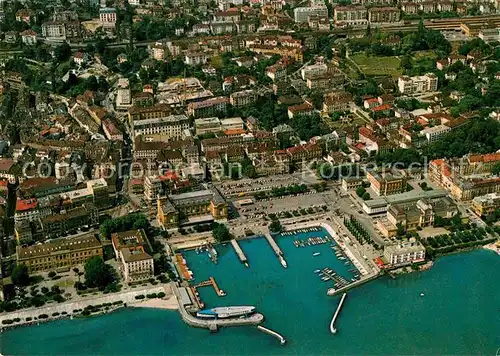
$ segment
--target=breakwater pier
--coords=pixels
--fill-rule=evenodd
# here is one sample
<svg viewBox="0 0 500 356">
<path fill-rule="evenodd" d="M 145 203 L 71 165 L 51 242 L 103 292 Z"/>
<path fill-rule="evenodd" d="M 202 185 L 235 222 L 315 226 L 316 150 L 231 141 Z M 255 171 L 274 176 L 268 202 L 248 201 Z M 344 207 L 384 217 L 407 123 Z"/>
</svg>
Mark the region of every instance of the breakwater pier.
<svg viewBox="0 0 500 356">
<path fill-rule="evenodd" d="M 264 234 L 264 235 L 266 239 L 274 251 L 278 258 L 279 258 L 280 262 L 284 268 L 287 268 L 287 263 L 283 256 L 283 254 L 280 248 L 269 232 L 268 232 Z"/>
<path fill-rule="evenodd" d="M 172 285 L 172 290 L 177 300 L 179 308 L 178 309 L 182 319 L 185 323 L 193 327 L 203 328 L 208 329 L 213 332 L 217 331 L 221 327 L 244 326 L 253 326 L 258 325 L 264 321 L 264 316 L 260 313 L 255 313 L 249 316 L 237 318 L 211 319 L 201 319 L 188 312 L 179 291 L 179 287 L 173 284 Z"/>
<path fill-rule="evenodd" d="M 279 340 L 281 345 L 285 345 L 286 341 L 286 339 L 280 334 L 275 331 L 272 330 L 261 325 L 258 325 L 257 328 L 265 333 L 266 333 L 275 337 Z"/>
<path fill-rule="evenodd" d="M 241 262 L 247 267 L 249 267 L 248 260 L 246 256 L 240 246 L 238 242 L 234 239 L 232 239 L 231 242 L 232 245 Z"/>
<path fill-rule="evenodd" d="M 334 334 L 338 331 L 337 330 L 335 327 L 335 323 L 338 316 L 345 300 L 347 293 L 344 293 L 342 296 L 338 306 L 332 319 L 330 323 L 330 330 L 332 334 Z"/>
</svg>

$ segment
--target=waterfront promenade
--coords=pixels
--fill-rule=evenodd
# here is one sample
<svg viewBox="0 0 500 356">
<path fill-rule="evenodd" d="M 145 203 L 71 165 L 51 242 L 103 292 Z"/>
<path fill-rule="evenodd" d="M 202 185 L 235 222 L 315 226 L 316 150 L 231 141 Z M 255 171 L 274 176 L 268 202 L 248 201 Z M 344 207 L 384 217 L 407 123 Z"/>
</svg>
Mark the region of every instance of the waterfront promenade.
<svg viewBox="0 0 500 356">
<path fill-rule="evenodd" d="M 20 322 L 8 326 L 11 327 L 31 323 L 43 314 L 49 316 L 44 319 L 40 319 L 40 321 L 47 321 L 61 318 L 63 312 L 69 317 L 73 314 L 73 311 L 78 309 L 82 310 L 86 307 L 92 305 L 96 305 L 121 301 L 125 304 L 131 306 L 135 303 L 140 303 L 135 297 L 139 295 L 144 295 L 161 292 L 165 293 L 167 299 L 173 295 L 169 284 L 153 286 L 139 288 L 111 294 L 89 297 L 78 301 L 47 305 L 39 308 L 30 308 L 7 313 L 0 314 L 0 324 L 5 320 L 11 320 L 19 318 Z M 30 322 L 26 321 L 26 318 L 31 318 Z M 59 314 L 53 317 L 54 312 Z"/>
</svg>

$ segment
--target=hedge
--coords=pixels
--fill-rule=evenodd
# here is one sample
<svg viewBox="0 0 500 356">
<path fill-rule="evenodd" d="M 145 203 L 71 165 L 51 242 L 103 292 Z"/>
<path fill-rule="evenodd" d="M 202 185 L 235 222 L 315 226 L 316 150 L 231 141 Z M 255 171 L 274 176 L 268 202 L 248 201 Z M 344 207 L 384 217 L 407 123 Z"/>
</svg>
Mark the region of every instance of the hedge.
<svg viewBox="0 0 500 356">
<path fill-rule="evenodd" d="M 138 295 L 134 297 L 136 298 L 134 299 L 139 300 L 143 299 L 146 297 L 143 295 Z"/>
</svg>

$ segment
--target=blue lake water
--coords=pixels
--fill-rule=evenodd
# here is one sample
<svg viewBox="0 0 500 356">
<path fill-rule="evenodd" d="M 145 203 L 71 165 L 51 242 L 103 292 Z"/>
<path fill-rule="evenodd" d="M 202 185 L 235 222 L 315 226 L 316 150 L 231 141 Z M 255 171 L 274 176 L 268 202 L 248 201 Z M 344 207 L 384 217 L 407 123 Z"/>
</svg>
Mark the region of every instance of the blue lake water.
<svg viewBox="0 0 500 356">
<path fill-rule="evenodd" d="M 0 349 L 3 354 L 30 355 L 64 354 L 79 355 L 99 354 L 104 355 L 160 354 L 173 355 L 306 355 L 412 354 L 425 355 L 448 354 L 495 354 L 500 345 L 500 258 L 493 252 L 482 250 L 453 255 L 439 259 L 430 271 L 402 276 L 395 280 L 382 278 L 350 291 L 337 322 L 338 333 L 332 336 L 327 326 L 341 297 L 328 297 L 325 292 L 332 282 L 324 282 L 312 271 L 328 267 L 349 278 L 351 267 L 336 259 L 328 244 L 299 248 L 293 245 L 294 236 L 283 236 L 276 239 L 286 257 L 289 267 L 284 270 L 265 238 L 253 239 L 239 243 L 250 261 L 250 268 L 244 268 L 230 244 L 217 247 L 220 262 L 215 266 L 205 253 L 198 255 L 193 251 L 185 252 L 186 259 L 198 282 L 214 276 L 219 286 L 227 292 L 227 296 L 219 298 L 211 287 L 199 288 L 200 296 L 208 307 L 231 305 L 255 305 L 266 317 L 265 325 L 283 334 L 288 341 L 284 347 L 274 338 L 251 327 L 223 329 L 216 334 L 186 326 L 175 311 L 144 309 L 126 309 L 109 315 L 87 319 L 65 320 L 11 330 L 0 335 Z M 327 235 L 323 230 L 298 237 Z M 320 252 L 320 256 L 312 257 L 313 252 Z"/>
</svg>

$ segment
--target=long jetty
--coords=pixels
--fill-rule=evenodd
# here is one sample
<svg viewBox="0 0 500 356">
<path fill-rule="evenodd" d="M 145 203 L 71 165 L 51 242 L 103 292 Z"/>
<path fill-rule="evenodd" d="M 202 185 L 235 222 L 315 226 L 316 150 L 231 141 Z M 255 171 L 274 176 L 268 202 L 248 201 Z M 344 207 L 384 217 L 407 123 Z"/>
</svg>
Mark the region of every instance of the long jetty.
<svg viewBox="0 0 500 356">
<path fill-rule="evenodd" d="M 344 293 L 342 296 L 338 306 L 334 315 L 331 321 L 330 326 L 330 330 L 332 334 L 334 334 L 338 331 L 337 330 L 334 325 L 337 318 L 343 305 L 345 299 L 347 295 L 347 293 Z"/>
<path fill-rule="evenodd" d="M 239 244 L 234 238 L 233 240 L 232 238 L 231 243 L 237 254 L 241 262 L 247 267 L 249 267 L 248 260 L 246 256 L 243 251 L 239 245 Z"/>
<path fill-rule="evenodd" d="M 278 245 L 269 233 L 265 233 L 264 235 L 267 240 L 278 257 L 280 261 L 280 262 L 284 268 L 287 268 L 287 264 L 285 258 L 284 260 L 283 254 L 279 246 Z"/>
<path fill-rule="evenodd" d="M 258 325 L 257 328 L 262 331 L 279 339 L 281 345 L 284 345 L 286 342 L 285 338 L 280 334 L 275 331 L 272 330 L 261 325 Z"/>
</svg>

